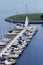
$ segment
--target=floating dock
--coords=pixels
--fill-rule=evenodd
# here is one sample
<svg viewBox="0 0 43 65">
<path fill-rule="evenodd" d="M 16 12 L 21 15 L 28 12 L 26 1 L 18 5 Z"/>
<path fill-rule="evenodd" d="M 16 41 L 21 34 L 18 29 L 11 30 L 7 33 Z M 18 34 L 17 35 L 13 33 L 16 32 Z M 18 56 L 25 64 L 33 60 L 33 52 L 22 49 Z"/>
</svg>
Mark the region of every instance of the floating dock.
<svg viewBox="0 0 43 65">
<path fill-rule="evenodd" d="M 23 28 L 22 26 L 21 28 L 19 27 L 13 28 L 13 31 L 8 33 L 7 32 L 7 36 L 6 34 L 3 39 L 0 40 L 0 47 L 2 47 L 2 49 L 0 53 L 0 57 L 5 56 L 6 58 L 10 58 L 14 60 L 14 62 L 12 60 L 11 64 L 10 64 L 7 65 L 12 65 L 12 62 L 15 63 L 16 63 L 17 57 L 18 59 L 20 55 L 21 55 L 25 48 L 31 40 L 33 37 L 34 33 L 36 33 L 37 29 L 37 27 L 35 26 L 30 26 L 26 27 Z M 8 63 L 8 61 L 5 60 L 4 62 L 5 64 L 6 65 L 6 61 Z M 27 44 L 27 42 L 28 42 L 28 43 Z M 10 63 L 10 60 L 9 62 Z"/>
</svg>

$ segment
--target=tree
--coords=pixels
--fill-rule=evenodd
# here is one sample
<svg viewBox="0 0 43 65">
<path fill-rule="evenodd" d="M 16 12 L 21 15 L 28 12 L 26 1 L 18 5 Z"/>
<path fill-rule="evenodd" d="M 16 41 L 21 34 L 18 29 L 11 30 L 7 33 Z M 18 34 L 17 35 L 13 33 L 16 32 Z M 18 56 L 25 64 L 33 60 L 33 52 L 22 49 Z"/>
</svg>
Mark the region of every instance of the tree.
<svg viewBox="0 0 43 65">
<path fill-rule="evenodd" d="M 43 13 L 41 16 L 41 20 L 43 20 Z"/>
</svg>

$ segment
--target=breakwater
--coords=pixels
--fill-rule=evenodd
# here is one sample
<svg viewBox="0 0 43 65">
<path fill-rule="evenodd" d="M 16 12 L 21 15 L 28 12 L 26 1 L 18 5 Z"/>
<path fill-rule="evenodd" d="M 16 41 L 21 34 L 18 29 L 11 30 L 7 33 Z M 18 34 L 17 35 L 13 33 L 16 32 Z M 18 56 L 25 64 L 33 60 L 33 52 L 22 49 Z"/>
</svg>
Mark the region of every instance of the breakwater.
<svg viewBox="0 0 43 65">
<path fill-rule="evenodd" d="M 24 24 L 25 23 L 24 20 L 20 21 L 19 19 L 19 21 L 17 20 L 5 19 L 5 21 L 13 23 L 23 23 Z M 43 24 L 43 20 L 28 20 L 31 22 L 28 24 Z"/>
</svg>

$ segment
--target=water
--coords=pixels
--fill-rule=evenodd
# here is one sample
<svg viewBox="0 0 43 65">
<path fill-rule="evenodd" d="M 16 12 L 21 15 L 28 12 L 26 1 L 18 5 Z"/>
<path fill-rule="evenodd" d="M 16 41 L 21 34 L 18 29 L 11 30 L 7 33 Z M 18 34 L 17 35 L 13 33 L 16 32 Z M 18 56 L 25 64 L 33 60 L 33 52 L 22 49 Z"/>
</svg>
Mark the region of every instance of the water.
<svg viewBox="0 0 43 65">
<path fill-rule="evenodd" d="M 25 49 L 21 57 L 20 57 L 15 65 L 43 65 L 43 25 L 38 25 L 38 31 L 31 41 L 27 48 Z"/>
<path fill-rule="evenodd" d="M 41 25 L 38 25 L 39 29 L 37 33 L 32 40 L 28 46 L 24 51 L 21 57 L 17 60 L 17 63 L 15 65 L 43 65 L 43 25 L 42 26 Z M 25 6 L 25 2 L 24 1 L 23 2 L 19 4 L 18 1 L 15 1 L 15 0 L 0 0 L 0 38 L 4 37 L 5 34 L 7 34 L 8 31 L 11 30 L 12 26 L 14 25 L 10 23 L 4 21 L 4 19 L 8 17 L 22 12 L 22 13 L 27 13 L 25 12 L 25 7 L 24 6 Z M 31 8 L 29 9 L 30 10 L 30 12 L 39 12 L 40 11 L 40 6 L 38 8 L 36 7 L 36 8 L 32 8 L 33 7 L 35 6 L 33 5 L 35 1 L 33 2 L 33 4 L 32 4 L 33 6 L 31 6 Z M 41 12 L 43 11 L 42 9 L 43 9 L 42 7 Z M 31 5 L 32 1 L 30 1 L 31 2 L 30 4 Z M 32 9 L 31 11 L 30 9 Z M 43 5 L 43 2 L 42 2 Z M 18 2 L 16 3 L 16 2 Z M 24 3 L 22 4 L 22 3 Z M 15 6 L 15 5 L 17 5 Z M 39 9 L 37 10 L 37 9 Z M 17 12 L 17 11 L 19 11 Z M 21 1 L 20 2 L 21 2 Z M 17 3 L 18 3 L 18 4 Z M 21 7 L 20 6 L 21 6 Z M 37 8 L 37 9 L 36 9 Z M 36 9 L 36 10 L 35 9 Z M 34 10 L 34 11 L 33 10 Z"/>
<path fill-rule="evenodd" d="M 6 35 L 9 30 L 11 30 L 11 27 L 14 25 L 10 23 L 4 21 L 4 19 L 10 16 L 15 15 L 16 9 L 15 11 L 14 2 L 16 1 L 12 0 L 14 1 L 6 0 L 8 1 L 4 0 L 0 0 L 0 38 L 1 38 L 5 35 Z"/>
<path fill-rule="evenodd" d="M 13 13 L 11 11 L 10 13 L 8 12 L 3 13 L 5 12 L 2 13 L 1 11 L 0 16 L 0 38 L 1 38 L 5 35 L 6 35 L 9 30 L 11 30 L 11 28 L 12 28 L 14 24 L 12 23 L 5 22 L 5 20 L 4 19 L 8 17 L 13 15 Z"/>
</svg>

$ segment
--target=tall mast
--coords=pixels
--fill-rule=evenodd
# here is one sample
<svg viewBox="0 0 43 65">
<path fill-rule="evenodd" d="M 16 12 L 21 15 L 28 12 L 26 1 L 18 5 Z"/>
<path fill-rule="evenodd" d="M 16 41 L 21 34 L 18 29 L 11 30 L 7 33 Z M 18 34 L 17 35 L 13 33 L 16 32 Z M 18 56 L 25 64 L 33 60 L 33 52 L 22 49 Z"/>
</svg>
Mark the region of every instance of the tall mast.
<svg viewBox="0 0 43 65">
<path fill-rule="evenodd" d="M 29 18 L 27 14 L 28 14 L 28 6 L 26 2 L 26 18 L 25 23 L 25 27 L 27 27 L 29 22 Z"/>
<path fill-rule="evenodd" d="M 28 14 L 28 6 L 26 2 L 26 14 Z"/>
</svg>

